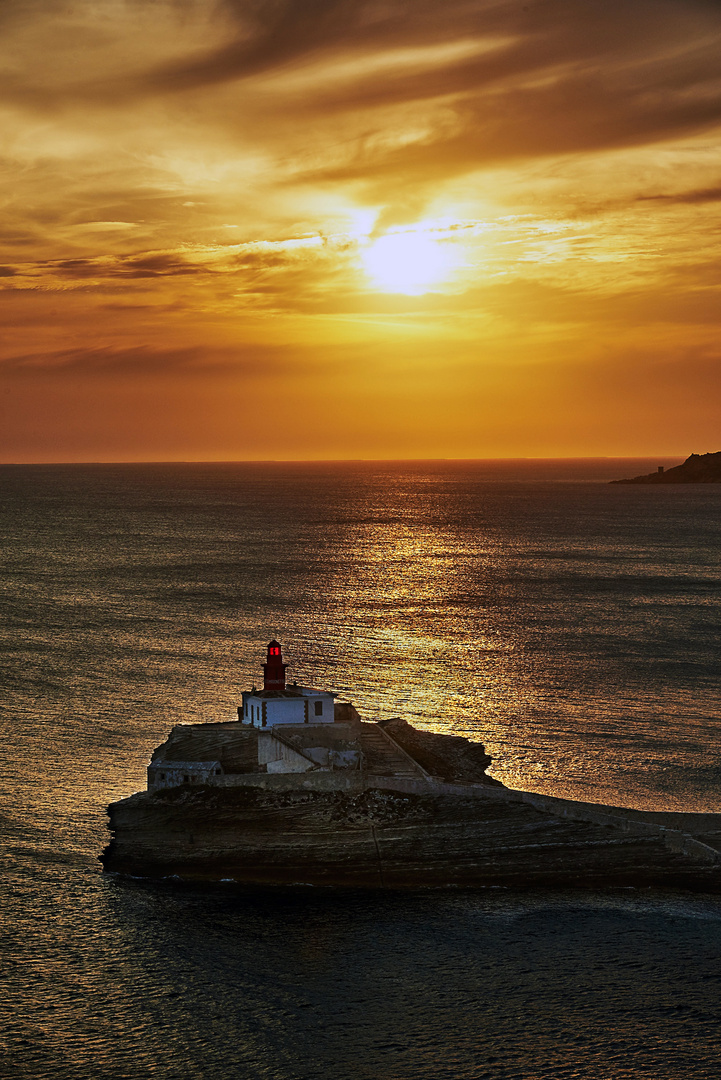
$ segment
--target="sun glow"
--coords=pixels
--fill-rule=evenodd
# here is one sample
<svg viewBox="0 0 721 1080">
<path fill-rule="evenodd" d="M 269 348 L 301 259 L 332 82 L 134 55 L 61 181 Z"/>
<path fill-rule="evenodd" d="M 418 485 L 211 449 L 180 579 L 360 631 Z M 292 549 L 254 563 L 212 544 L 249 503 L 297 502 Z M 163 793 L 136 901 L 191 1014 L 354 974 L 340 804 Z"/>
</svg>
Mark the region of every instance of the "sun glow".
<svg viewBox="0 0 721 1080">
<path fill-rule="evenodd" d="M 374 283 L 385 291 L 417 295 L 429 291 L 447 277 L 453 265 L 451 253 L 440 241 L 427 233 L 417 232 L 399 232 L 387 234 L 372 242 L 361 252 L 365 270 Z"/>
</svg>

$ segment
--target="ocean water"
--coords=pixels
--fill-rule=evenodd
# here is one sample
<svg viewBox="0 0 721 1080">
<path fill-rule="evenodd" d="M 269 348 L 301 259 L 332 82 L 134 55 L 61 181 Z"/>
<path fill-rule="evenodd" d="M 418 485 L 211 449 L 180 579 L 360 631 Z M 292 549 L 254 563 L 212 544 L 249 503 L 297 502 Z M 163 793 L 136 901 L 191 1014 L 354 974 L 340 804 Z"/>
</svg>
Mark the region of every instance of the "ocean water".
<svg viewBox="0 0 721 1080">
<path fill-rule="evenodd" d="M 512 787 L 648 809 L 721 810 L 721 487 L 610 487 L 604 480 L 652 470 L 654 462 L 390 463 L 0 467 L 0 667 L 3 780 L 0 801 L 2 880 L 0 1017 L 4 1031 L 3 1076 L 311 1080 L 466 1080 L 591 1080 L 707 1078 L 719 1076 L 721 904 L 717 898 L 632 891 L 555 894 L 490 890 L 383 895 L 311 890 L 241 892 L 129 881 L 102 875 L 96 858 L 106 842 L 104 806 L 143 787 L 146 760 L 174 723 L 233 719 L 241 690 L 260 678 L 265 645 L 274 635 L 283 642 L 292 677 L 336 690 L 370 718 L 402 715 L 417 725 L 481 739 L 495 760 L 491 772 Z"/>
</svg>

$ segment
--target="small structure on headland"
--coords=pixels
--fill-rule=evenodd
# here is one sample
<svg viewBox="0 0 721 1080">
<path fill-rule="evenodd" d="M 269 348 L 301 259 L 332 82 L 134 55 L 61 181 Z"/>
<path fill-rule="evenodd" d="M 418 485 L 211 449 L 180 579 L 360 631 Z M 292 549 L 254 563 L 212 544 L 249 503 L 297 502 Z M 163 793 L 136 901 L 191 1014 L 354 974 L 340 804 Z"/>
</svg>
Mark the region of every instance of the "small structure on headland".
<svg viewBox="0 0 721 1080">
<path fill-rule="evenodd" d="M 486 773 L 491 761 L 482 744 L 464 738 L 417 729 L 400 718 L 370 723 L 332 692 L 286 682 L 281 644 L 269 642 L 262 688 L 244 692 L 236 721 L 177 725 L 153 754 L 148 770 L 148 789 L 109 806 L 112 840 L 100 859 L 106 870 L 154 878 L 168 877 L 256 884 L 303 884 L 378 887 L 473 885 L 671 885 L 721 891 L 721 815 L 658 814 L 580 803 L 506 788 Z"/>
</svg>

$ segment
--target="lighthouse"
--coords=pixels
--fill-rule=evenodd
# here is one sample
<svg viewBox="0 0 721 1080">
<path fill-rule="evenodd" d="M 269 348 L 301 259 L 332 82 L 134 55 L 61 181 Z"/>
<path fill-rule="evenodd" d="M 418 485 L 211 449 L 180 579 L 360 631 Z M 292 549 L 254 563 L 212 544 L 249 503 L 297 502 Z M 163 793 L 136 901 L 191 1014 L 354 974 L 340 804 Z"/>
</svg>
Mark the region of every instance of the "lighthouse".
<svg viewBox="0 0 721 1080">
<path fill-rule="evenodd" d="M 285 672 L 288 665 L 283 662 L 282 653 L 282 648 L 279 642 L 274 639 L 267 645 L 267 661 L 263 664 L 264 676 L 264 691 L 285 691 Z"/>
<path fill-rule="evenodd" d="M 325 724 L 335 722 L 335 693 L 299 685 L 296 681 L 286 686 L 286 671 L 288 664 L 284 662 L 281 643 L 274 639 L 268 643 L 266 660 L 262 665 L 264 673 L 263 690 L 253 689 L 242 694 L 242 704 L 237 711 L 243 723 L 256 727 L 265 728 L 288 724 Z"/>
</svg>

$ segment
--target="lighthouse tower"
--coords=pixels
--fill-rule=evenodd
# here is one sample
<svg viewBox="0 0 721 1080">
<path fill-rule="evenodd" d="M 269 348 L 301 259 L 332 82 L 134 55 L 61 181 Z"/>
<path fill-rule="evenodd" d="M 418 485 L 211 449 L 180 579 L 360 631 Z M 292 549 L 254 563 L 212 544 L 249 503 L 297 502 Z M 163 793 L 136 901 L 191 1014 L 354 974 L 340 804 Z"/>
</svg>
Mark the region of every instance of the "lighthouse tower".
<svg viewBox="0 0 721 1080">
<path fill-rule="evenodd" d="M 243 723 L 264 728 L 284 724 L 320 724 L 333 723 L 335 718 L 334 700 L 337 695 L 332 692 L 299 685 L 296 681 L 286 687 L 286 670 L 288 666 L 283 660 L 281 644 L 275 639 L 268 644 L 266 661 L 263 665 L 264 683 L 262 690 L 253 689 L 242 694 L 242 704 L 237 711 Z"/>
<path fill-rule="evenodd" d="M 283 662 L 281 644 L 275 639 L 268 644 L 267 651 L 267 661 L 263 664 L 264 676 L 264 691 L 284 691 L 286 687 L 285 672 L 288 665 Z"/>
</svg>

